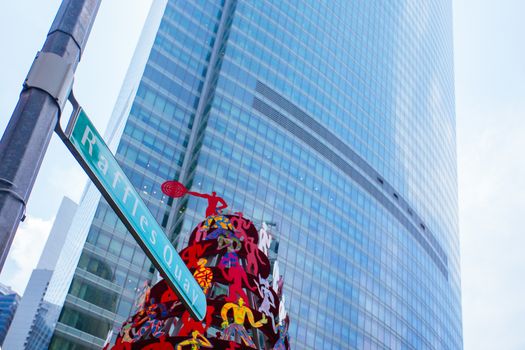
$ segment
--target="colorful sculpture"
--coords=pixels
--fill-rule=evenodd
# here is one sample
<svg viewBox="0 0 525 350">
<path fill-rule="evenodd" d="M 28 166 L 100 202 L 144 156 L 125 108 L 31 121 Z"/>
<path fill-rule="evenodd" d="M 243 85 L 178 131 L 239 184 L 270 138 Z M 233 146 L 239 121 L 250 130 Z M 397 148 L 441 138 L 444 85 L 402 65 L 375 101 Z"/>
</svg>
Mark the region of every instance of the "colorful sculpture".
<svg viewBox="0 0 525 350">
<path fill-rule="evenodd" d="M 227 203 L 220 197 L 215 194 L 217 193 L 213 191 L 211 195 L 207 194 L 203 194 L 198 192 L 188 192 L 188 194 L 198 197 L 207 199 L 208 203 L 208 205 L 206 211 L 206 216 L 217 215 L 224 209 L 228 207 Z M 217 207 L 220 202 L 221 206 Z"/>
<path fill-rule="evenodd" d="M 244 302 L 243 298 L 238 298 L 238 304 L 230 303 L 226 303 L 221 310 L 221 317 L 223 321 L 222 326 L 225 329 L 220 339 L 227 340 L 231 340 L 232 336 L 237 343 L 239 343 L 238 339 L 240 339 L 249 347 L 255 348 L 255 344 L 250 336 L 244 327 L 245 318 L 248 318 L 248 321 L 253 328 L 258 328 L 267 323 L 264 313 L 261 321 L 254 322 L 254 317 L 252 312 L 248 307 L 244 306 Z M 229 324 L 227 315 L 230 308 L 233 312 L 233 323 Z"/>
<path fill-rule="evenodd" d="M 260 295 L 263 299 L 261 303 L 258 308 L 258 311 L 270 318 L 272 322 L 270 323 L 275 330 L 275 323 L 273 314 L 271 311 L 272 307 L 274 309 L 276 308 L 275 299 L 273 294 L 270 289 L 270 285 L 268 281 L 260 276 L 259 277 L 259 282 L 255 281 Z"/>
<path fill-rule="evenodd" d="M 198 266 L 193 275 L 200 286 L 202 287 L 204 294 L 207 294 L 207 292 L 211 285 L 211 282 L 213 278 L 213 273 L 211 269 L 206 267 L 207 261 L 207 259 L 203 258 L 201 258 L 197 263 Z"/>
<path fill-rule="evenodd" d="M 259 240 L 258 247 L 262 252 L 263 254 L 268 255 L 268 252 L 271 244 L 272 238 L 271 234 L 269 233 L 267 224 L 263 221 L 261 229 L 259 231 Z"/>
<path fill-rule="evenodd" d="M 268 255 L 273 237 L 266 224 L 258 231 L 250 220 L 244 217 L 240 211 L 234 214 L 220 214 L 227 204 L 213 192 L 207 210 L 208 215 L 190 234 L 188 247 L 182 250 L 180 255 L 207 296 L 207 314 L 203 321 L 194 320 L 163 279 L 151 287 L 145 284 L 136 304 L 137 310 L 124 324 L 112 349 L 165 349 L 178 350 L 211 348 L 216 349 L 262 349 L 289 350 L 288 331 L 288 318 L 282 295 L 282 278 L 279 274 L 278 263 L 274 262 L 273 275 Z M 181 196 L 187 194 L 209 198 L 196 192 L 191 192 L 179 183 L 174 185 L 172 181 L 163 187 L 163 191 L 173 197 Z"/>
<path fill-rule="evenodd" d="M 278 327 L 279 337 L 278 341 L 274 344 L 273 350 L 285 350 L 287 349 L 286 344 L 288 337 L 288 328 L 287 330 L 288 323 L 286 322 L 281 322 Z"/>
<path fill-rule="evenodd" d="M 166 195 L 173 198 L 178 198 L 183 196 L 186 194 L 192 195 L 198 197 L 207 199 L 208 203 L 208 206 L 206 210 L 206 217 L 214 215 L 218 215 L 222 210 L 227 208 L 228 206 L 226 202 L 213 191 L 211 195 L 192 191 L 188 191 L 186 187 L 181 183 L 177 181 L 165 181 L 161 186 L 162 192 Z M 218 208 L 218 203 L 220 205 Z"/>
<path fill-rule="evenodd" d="M 191 350 L 197 350 L 201 348 L 201 347 L 212 348 L 212 343 L 211 345 L 210 341 L 197 331 L 193 331 L 192 334 L 192 338 L 188 340 L 183 341 L 177 345 L 177 346 L 176 350 L 182 350 L 184 346 L 190 345 L 191 346 Z"/>
<path fill-rule="evenodd" d="M 233 302 L 239 298 L 243 298 L 245 300 L 249 300 L 249 299 L 245 291 L 246 288 L 252 290 L 253 287 L 251 287 L 245 270 L 240 266 L 235 266 L 229 269 L 219 268 L 226 282 L 228 282 L 228 296 L 226 296 L 225 300 Z"/>
<path fill-rule="evenodd" d="M 218 248 L 219 250 L 226 249 L 227 252 L 221 258 L 219 265 L 219 267 L 225 268 L 229 268 L 239 266 L 239 260 L 237 252 L 242 248 L 242 244 L 240 240 L 233 236 L 227 237 L 220 235 L 217 240 Z"/>
</svg>

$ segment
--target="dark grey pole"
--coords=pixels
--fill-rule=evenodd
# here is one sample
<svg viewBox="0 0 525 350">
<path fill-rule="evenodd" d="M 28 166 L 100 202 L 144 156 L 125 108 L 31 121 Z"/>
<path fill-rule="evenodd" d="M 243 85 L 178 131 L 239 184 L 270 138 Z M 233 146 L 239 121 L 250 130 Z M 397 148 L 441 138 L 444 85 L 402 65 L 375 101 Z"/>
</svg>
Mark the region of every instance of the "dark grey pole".
<svg viewBox="0 0 525 350">
<path fill-rule="evenodd" d="M 50 93 L 35 87 L 30 87 L 24 84 L 19 100 L 0 142 L 0 271 L 2 269 L 20 221 L 24 219 L 25 205 L 29 197 L 51 137 L 59 118 L 61 108 L 56 99 L 52 97 Z M 70 70 L 75 71 L 85 46 L 99 7 L 101 0 L 64 0 L 61 5 L 49 31 L 41 52 L 54 54 L 59 56 L 50 55 L 70 65 Z M 60 77 L 53 76 L 51 80 L 60 80 Z"/>
</svg>

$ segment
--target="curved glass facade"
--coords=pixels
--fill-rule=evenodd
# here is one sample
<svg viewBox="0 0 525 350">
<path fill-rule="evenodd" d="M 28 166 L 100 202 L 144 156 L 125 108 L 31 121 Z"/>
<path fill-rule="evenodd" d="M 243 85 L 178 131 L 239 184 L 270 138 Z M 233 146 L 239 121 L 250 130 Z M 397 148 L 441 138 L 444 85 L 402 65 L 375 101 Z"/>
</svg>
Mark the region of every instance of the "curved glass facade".
<svg viewBox="0 0 525 350">
<path fill-rule="evenodd" d="M 458 231 L 451 7 L 450 0 L 406 1 L 375 1 L 353 0 L 308 1 L 172 0 L 165 5 L 145 67 L 135 81 L 136 89 L 123 97 L 130 102 L 116 156 L 125 171 L 173 240 L 181 245 L 204 214 L 207 202 L 193 198 L 173 202 L 162 196 L 159 186 L 166 179 L 180 180 L 197 192 L 218 192 L 233 209 L 256 221 L 271 222 L 277 226 L 280 262 L 291 321 L 290 336 L 293 349 L 462 349 Z M 149 263 L 106 204 L 99 204 L 53 340 L 57 349 L 73 342 L 90 349 L 86 336 L 100 344 L 114 323 L 116 329 L 133 309 L 132 303 L 142 282 L 153 277 Z"/>
<path fill-rule="evenodd" d="M 292 347 L 299 349 L 462 349 L 457 210 L 454 97 L 450 1 L 405 2 L 337 1 L 280 1 L 225 1 L 233 9 L 217 48 L 219 56 L 212 66 L 216 73 L 210 79 L 212 94 L 205 102 L 200 127 L 183 179 L 197 191 L 216 191 L 229 200 L 232 207 L 255 219 L 278 223 L 280 235 L 279 258 L 285 277 L 290 312 Z M 185 212 L 173 231 L 187 232 L 202 216 L 206 203 L 191 199 L 175 208 L 176 213 Z"/>
</svg>

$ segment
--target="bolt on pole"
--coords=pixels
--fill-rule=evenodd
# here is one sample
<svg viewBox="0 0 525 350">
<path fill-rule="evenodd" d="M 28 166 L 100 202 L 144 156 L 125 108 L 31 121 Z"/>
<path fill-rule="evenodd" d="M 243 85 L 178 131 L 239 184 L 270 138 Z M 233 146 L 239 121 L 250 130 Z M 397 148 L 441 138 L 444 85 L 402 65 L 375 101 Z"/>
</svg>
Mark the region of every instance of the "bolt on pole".
<svg viewBox="0 0 525 350">
<path fill-rule="evenodd" d="M 73 75 L 79 62 L 100 5 L 101 0 L 64 0 L 59 9 L 41 51 L 36 58 L 25 82 L 17 104 L 0 142 L 0 272 L 2 269 L 20 221 L 25 218 L 25 207 L 35 181 L 53 132 L 59 120 L 60 113 L 71 87 Z"/>
</svg>

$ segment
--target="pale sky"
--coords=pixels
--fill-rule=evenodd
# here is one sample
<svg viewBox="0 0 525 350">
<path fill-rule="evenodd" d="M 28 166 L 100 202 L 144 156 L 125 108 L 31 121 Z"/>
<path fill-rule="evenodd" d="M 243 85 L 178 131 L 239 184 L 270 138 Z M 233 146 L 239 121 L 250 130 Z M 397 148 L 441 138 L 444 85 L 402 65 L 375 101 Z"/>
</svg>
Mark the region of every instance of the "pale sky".
<svg viewBox="0 0 525 350">
<path fill-rule="evenodd" d="M 103 132 L 110 116 L 152 0 L 107 0 L 102 2 L 84 54 L 76 72 L 74 88 L 75 95 L 99 131 Z M 24 290 L 33 268 L 35 268 L 62 198 L 65 195 L 78 202 L 87 181 L 86 177 L 80 167 L 57 136 L 53 135 L 51 142 L 27 206 L 27 219 L 19 228 L 11 251 L 0 277 L 0 282 L 7 284 L 20 293 Z M 0 44 L 2 48 L 0 62 L 0 132 L 4 130 L 15 106 L 25 77 L 36 53 L 41 47 L 60 4 L 59 0 L 22 0 L 20 1 L 0 1 Z M 62 117 L 67 121 L 70 110 Z"/>
<path fill-rule="evenodd" d="M 520 217 L 525 211 L 525 167 L 522 152 L 525 148 L 525 53 L 524 45 L 525 23 L 521 18 L 525 12 L 525 0 L 455 0 L 454 5 L 454 23 L 459 189 L 464 341 L 466 350 L 493 349 L 525 350 L 524 328 L 525 322 L 525 255 L 522 251 L 525 244 Z M 83 57 L 76 74 L 74 92 L 99 130 L 104 132 L 150 4 L 152 0 L 105 0 L 102 5 Z M 61 199 L 65 195 L 78 202 L 87 179 L 59 139 L 54 135 L 27 207 L 28 218 L 20 227 L 0 280 L 22 293 L 42 250 Z M 60 2 L 55 0 L 0 1 L 0 115 L 0 129 L 2 133 L 13 110 L 24 79 L 35 54 L 41 47 Z"/>
<path fill-rule="evenodd" d="M 525 134 L 525 50 L 523 37 L 525 33 L 525 1 L 517 0 L 484 1 L 476 0 L 456 0 L 454 8 L 456 93 L 457 114 L 460 221 L 464 334 L 465 349 L 471 350 L 484 349 L 525 349 L 525 242 L 524 230 L 519 218 L 525 214 Z"/>
</svg>

